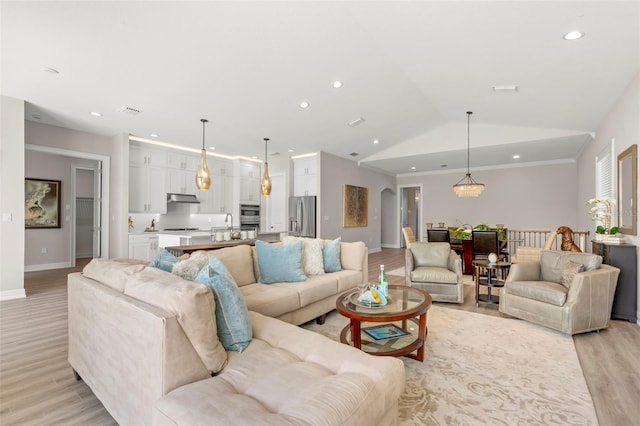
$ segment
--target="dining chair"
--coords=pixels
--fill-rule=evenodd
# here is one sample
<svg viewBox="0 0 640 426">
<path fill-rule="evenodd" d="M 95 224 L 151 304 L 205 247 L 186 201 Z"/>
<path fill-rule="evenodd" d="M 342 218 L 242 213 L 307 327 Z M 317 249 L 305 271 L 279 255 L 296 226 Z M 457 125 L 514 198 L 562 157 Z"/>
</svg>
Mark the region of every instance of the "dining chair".
<svg viewBox="0 0 640 426">
<path fill-rule="evenodd" d="M 449 230 L 439 230 L 429 229 L 427 230 L 428 242 L 445 242 L 450 243 L 450 237 Z"/>
<path fill-rule="evenodd" d="M 405 242 L 405 246 L 407 247 L 412 243 L 416 242 L 416 240 L 415 236 L 411 227 L 403 227 L 402 230 L 404 236 Z"/>
<path fill-rule="evenodd" d="M 473 260 L 482 260 L 487 259 L 490 253 L 494 253 L 499 254 L 499 240 L 497 231 L 480 231 L 472 230 L 472 252 Z M 485 277 L 488 271 L 484 268 L 481 268 L 480 275 Z"/>
</svg>

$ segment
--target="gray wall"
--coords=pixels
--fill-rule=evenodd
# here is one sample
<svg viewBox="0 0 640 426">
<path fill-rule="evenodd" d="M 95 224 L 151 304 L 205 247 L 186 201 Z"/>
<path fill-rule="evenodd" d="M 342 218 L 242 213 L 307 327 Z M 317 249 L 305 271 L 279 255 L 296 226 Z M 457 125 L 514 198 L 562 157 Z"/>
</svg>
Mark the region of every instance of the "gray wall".
<svg viewBox="0 0 640 426">
<path fill-rule="evenodd" d="M 25 257 L 24 264 L 26 270 L 43 269 L 51 269 L 71 266 L 72 259 L 71 246 L 72 226 L 71 217 L 73 201 L 71 197 L 72 189 L 72 165 L 92 167 L 97 163 L 95 161 L 26 150 L 25 155 L 25 177 L 29 178 L 61 180 L 61 227 L 49 229 L 25 229 Z M 42 253 L 42 249 L 46 249 L 46 253 Z"/>
<path fill-rule="evenodd" d="M 381 227 L 394 226 L 392 220 L 397 223 L 397 218 L 388 218 L 385 213 L 384 217 L 385 223 L 381 223 L 381 194 L 383 190 L 388 189 L 395 191 L 395 178 L 384 174 L 360 167 L 354 162 L 329 154 L 322 152 L 320 160 L 321 193 L 319 214 L 320 224 L 320 237 L 329 239 L 341 236 L 343 241 L 364 241 L 370 251 L 378 251 L 381 247 Z M 348 184 L 368 188 L 368 227 L 343 228 L 343 184 Z"/>
<path fill-rule="evenodd" d="M 423 185 L 422 202 L 423 213 L 420 233 L 423 237 L 426 232 L 425 223 L 445 222 L 446 226 L 456 226 L 459 222 L 474 225 L 482 223 L 493 225 L 501 222 L 506 228 L 538 230 L 555 229 L 563 224 L 577 230 L 582 230 L 576 221 L 575 209 L 577 184 L 576 179 L 577 167 L 575 163 L 540 165 L 526 167 L 471 171 L 472 177 L 477 181 L 486 185 L 485 189 L 479 198 L 458 198 L 453 191 L 453 185 L 464 176 L 465 171 L 443 174 L 401 176 L 397 179 L 399 185 Z"/>
<path fill-rule="evenodd" d="M 614 142 L 614 150 L 616 156 L 633 144 L 640 144 L 640 80 L 640 73 L 638 73 L 629 85 L 618 101 L 613 107 L 597 131 L 595 139 L 579 159 L 578 166 L 578 184 L 576 206 L 578 221 L 583 228 L 594 231 L 595 225 L 588 214 L 588 206 L 584 203 L 595 195 L 595 159 L 597 155 L 612 138 Z M 640 235 L 626 235 L 628 243 L 636 245 L 636 252 L 640 260 Z M 637 318 L 640 318 L 640 268 L 637 276 L 638 290 L 638 305 Z M 640 231 L 640 224 L 636 216 L 636 228 Z"/>
<path fill-rule="evenodd" d="M 127 257 L 128 253 L 127 221 L 128 213 L 128 187 L 129 135 L 123 134 L 112 136 L 103 136 L 49 125 L 25 121 L 25 143 L 30 144 L 85 153 L 97 154 L 110 157 L 110 178 L 109 182 L 110 194 L 109 231 L 109 253 L 102 253 L 103 257 Z"/>
</svg>

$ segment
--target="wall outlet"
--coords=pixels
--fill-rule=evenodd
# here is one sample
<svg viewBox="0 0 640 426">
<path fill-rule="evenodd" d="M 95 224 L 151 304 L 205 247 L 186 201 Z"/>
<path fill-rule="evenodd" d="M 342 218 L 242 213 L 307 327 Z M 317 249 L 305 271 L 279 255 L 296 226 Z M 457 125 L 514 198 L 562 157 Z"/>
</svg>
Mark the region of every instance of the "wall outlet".
<svg viewBox="0 0 640 426">
<path fill-rule="evenodd" d="M 47 254 L 47 248 L 41 248 L 41 253 L 43 254 Z"/>
<path fill-rule="evenodd" d="M 329 220 L 329 216 L 324 215 L 326 216 L 323 217 L 324 221 L 328 221 Z"/>
</svg>

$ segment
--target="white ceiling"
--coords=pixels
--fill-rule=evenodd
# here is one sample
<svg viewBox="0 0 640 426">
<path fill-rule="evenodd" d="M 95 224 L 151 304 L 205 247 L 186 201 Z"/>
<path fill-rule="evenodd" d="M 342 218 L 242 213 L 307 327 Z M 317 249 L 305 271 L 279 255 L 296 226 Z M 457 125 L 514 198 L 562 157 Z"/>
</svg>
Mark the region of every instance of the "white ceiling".
<svg viewBox="0 0 640 426">
<path fill-rule="evenodd" d="M 271 137 L 270 150 L 286 155 L 322 150 L 394 174 L 410 172 L 411 165 L 419 172 L 466 167 L 467 111 L 471 109 L 471 168 L 513 163 L 512 154 L 521 154 L 520 163 L 576 158 L 640 68 L 640 3 L 636 1 L 561 1 L 269 2 L 33 2 L 1 1 L 1 93 L 27 101 L 26 119 L 104 135 L 128 133 L 147 139 L 156 132 L 160 141 L 197 148 L 202 144 L 201 118 L 208 118 L 206 143 L 222 154 L 264 157 L 264 137 Z M 562 35 L 577 28 L 587 35 L 578 41 L 565 41 Z M 495 93 L 493 85 L 519 85 L 519 92 Z M 117 111 L 124 105 L 143 111 L 135 117 Z M 353 128 L 346 123 L 363 116 L 367 121 Z M 43 71 L 46 66 L 60 70 L 57 76 Z M 345 82 L 341 89 L 332 88 L 334 79 Z M 303 99 L 311 104 L 306 110 L 298 106 Z M 90 111 L 102 112 L 102 118 L 91 117 Z"/>
</svg>

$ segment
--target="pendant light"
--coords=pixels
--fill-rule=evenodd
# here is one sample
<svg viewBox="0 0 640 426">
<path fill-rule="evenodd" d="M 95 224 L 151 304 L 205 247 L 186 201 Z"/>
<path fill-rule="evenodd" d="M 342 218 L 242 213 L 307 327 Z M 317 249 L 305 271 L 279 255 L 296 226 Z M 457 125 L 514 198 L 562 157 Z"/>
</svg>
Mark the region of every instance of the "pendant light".
<svg viewBox="0 0 640 426">
<path fill-rule="evenodd" d="M 465 176 L 453 186 L 455 192 L 458 197 L 478 197 L 484 189 L 485 185 L 480 183 L 477 183 L 471 176 L 469 169 L 470 145 L 469 146 L 470 123 L 470 117 L 472 113 L 471 111 L 467 111 L 468 119 L 468 136 L 467 159 L 467 172 Z"/>
<path fill-rule="evenodd" d="M 205 124 L 209 121 L 205 119 L 201 119 L 203 126 L 203 138 L 201 154 L 201 159 L 200 164 L 196 172 L 195 181 L 196 179 L 196 185 L 199 190 L 208 190 L 210 186 L 211 180 L 210 174 L 207 163 L 207 157 L 205 147 Z"/>
<path fill-rule="evenodd" d="M 268 173 L 268 165 L 267 158 L 268 144 L 269 138 L 264 138 L 265 144 L 265 153 L 264 172 L 261 181 L 261 187 L 260 185 L 261 194 L 266 196 L 270 195 L 272 187 L 271 180 Z"/>
</svg>

